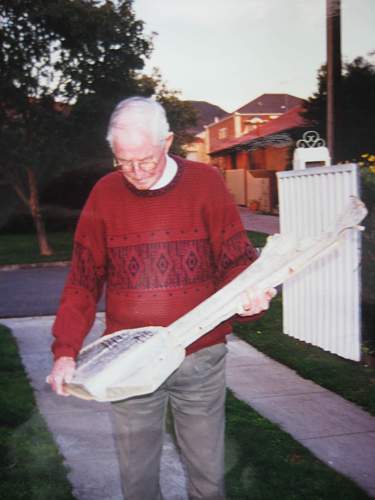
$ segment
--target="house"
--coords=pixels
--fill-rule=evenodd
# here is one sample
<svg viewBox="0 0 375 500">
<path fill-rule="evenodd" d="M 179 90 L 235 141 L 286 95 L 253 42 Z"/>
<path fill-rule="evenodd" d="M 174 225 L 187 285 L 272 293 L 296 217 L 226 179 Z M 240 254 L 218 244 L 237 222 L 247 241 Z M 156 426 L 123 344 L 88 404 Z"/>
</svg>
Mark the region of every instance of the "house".
<svg viewBox="0 0 375 500">
<path fill-rule="evenodd" d="M 210 163 L 215 164 L 224 170 L 241 168 L 244 169 L 255 170 L 264 169 L 276 171 L 285 170 L 286 166 L 287 168 L 289 147 L 293 144 L 293 138 L 291 132 L 304 126 L 305 122 L 304 118 L 300 114 L 303 110 L 303 106 L 297 106 L 275 118 L 266 121 L 262 124 L 252 128 L 249 132 L 220 141 L 212 141 L 209 145 L 208 153 L 211 159 Z"/>
<path fill-rule="evenodd" d="M 288 94 L 264 94 L 230 114 L 207 125 L 204 131 L 196 137 L 200 144 L 193 142 L 188 153 L 189 158 L 207 162 L 216 166 L 222 171 L 229 188 L 233 193 L 238 204 L 247 205 L 255 203 L 262 210 L 268 212 L 276 212 L 278 204 L 276 180 L 276 172 L 287 169 L 291 162 L 291 152 L 296 139 L 300 137 L 305 124 L 304 120 L 300 114 L 303 110 L 304 100 Z M 204 142 L 205 152 L 202 146 L 202 138 Z"/>
<path fill-rule="evenodd" d="M 306 126 L 306 122 L 300 113 L 304 110 L 302 106 L 296 106 L 278 117 L 260 125 L 249 132 L 239 137 L 223 141 L 210 150 L 210 163 L 215 165 L 222 170 L 227 182 L 227 186 L 232 192 L 238 204 L 251 206 L 266 212 L 277 212 L 278 202 L 276 172 L 286 170 L 292 163 L 292 152 L 296 141 L 301 135 Z"/>
<path fill-rule="evenodd" d="M 207 152 L 211 155 L 220 151 L 224 151 L 229 142 L 238 139 L 254 132 L 255 134 L 264 125 L 277 119 L 287 112 L 294 108 L 303 104 L 303 100 L 288 94 L 264 94 L 243 106 L 230 115 L 207 126 Z M 225 158 L 223 168 L 237 168 L 232 158 Z"/>
<path fill-rule="evenodd" d="M 210 164 L 210 157 L 207 152 L 207 149 L 205 139 L 205 130 L 195 135 L 191 141 L 183 146 L 187 159 L 193 161 L 197 161 Z"/>
<path fill-rule="evenodd" d="M 225 145 L 227 141 L 241 137 L 253 131 L 255 131 L 261 126 L 280 117 L 291 109 L 297 106 L 302 106 L 304 101 L 297 97 L 287 94 L 262 94 L 262 95 L 246 104 L 230 114 L 219 108 L 210 104 L 197 101 L 190 101 L 194 108 L 197 110 L 198 116 L 202 116 L 202 110 L 205 110 L 204 118 L 216 116 L 211 122 L 202 120 L 195 136 L 197 140 L 192 142 L 187 149 L 187 158 L 206 162 L 210 162 L 208 155 L 223 148 L 220 147 Z M 221 168 L 235 168 L 230 162 L 224 163 Z M 206 106 L 210 106 L 209 112 L 207 115 Z M 202 150 L 202 138 L 204 142 L 204 147 Z M 204 103 L 205 107 L 201 108 Z M 213 110 L 210 108 L 218 108 Z"/>
</svg>

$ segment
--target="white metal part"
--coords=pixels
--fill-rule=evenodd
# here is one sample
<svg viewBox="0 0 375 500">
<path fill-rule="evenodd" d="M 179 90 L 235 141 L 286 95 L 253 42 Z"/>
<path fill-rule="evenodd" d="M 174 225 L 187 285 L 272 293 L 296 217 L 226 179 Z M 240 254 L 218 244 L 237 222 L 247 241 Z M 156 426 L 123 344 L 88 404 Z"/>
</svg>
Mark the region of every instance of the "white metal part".
<svg viewBox="0 0 375 500">
<path fill-rule="evenodd" d="M 322 258 L 283 287 L 283 329 L 284 333 L 317 346 L 346 358 L 359 361 L 361 354 L 360 315 L 360 235 L 355 231 L 347 231 L 340 246 L 332 253 Z M 280 227 L 282 234 L 290 234 L 293 230 L 298 240 L 303 240 L 309 236 L 315 238 L 328 226 L 333 224 L 345 206 L 350 196 L 358 196 L 358 178 L 356 165 L 339 165 L 331 167 L 313 168 L 297 172 L 285 172 L 278 174 L 279 190 Z"/>
</svg>

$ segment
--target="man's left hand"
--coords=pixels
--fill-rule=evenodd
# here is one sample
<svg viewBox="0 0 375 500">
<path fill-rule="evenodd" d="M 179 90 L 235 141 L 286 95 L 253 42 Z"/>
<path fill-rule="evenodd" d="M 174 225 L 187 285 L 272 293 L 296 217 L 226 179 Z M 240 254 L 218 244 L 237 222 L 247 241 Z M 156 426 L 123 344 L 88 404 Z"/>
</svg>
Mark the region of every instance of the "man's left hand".
<svg viewBox="0 0 375 500">
<path fill-rule="evenodd" d="M 238 314 L 241 316 L 250 316 L 261 313 L 263 311 L 268 309 L 270 301 L 276 296 L 277 292 L 276 288 L 269 288 L 265 290 L 261 290 L 254 288 L 249 288 L 243 295 L 243 301 L 239 308 Z"/>
</svg>

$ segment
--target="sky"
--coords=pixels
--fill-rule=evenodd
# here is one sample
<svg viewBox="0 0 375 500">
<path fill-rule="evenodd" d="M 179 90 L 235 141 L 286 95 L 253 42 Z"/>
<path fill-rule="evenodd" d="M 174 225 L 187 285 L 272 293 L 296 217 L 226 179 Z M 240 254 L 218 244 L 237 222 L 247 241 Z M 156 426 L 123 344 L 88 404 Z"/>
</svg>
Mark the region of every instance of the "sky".
<svg viewBox="0 0 375 500">
<path fill-rule="evenodd" d="M 264 93 L 287 93 L 303 98 L 311 96 L 317 89 L 317 71 L 326 60 L 326 0 L 134 0 L 133 6 L 137 17 L 145 22 L 144 33 L 148 35 L 155 31 L 153 55 L 146 63 L 145 72 L 150 74 L 153 67 L 159 68 L 163 79 L 169 88 L 181 91 L 181 99 L 209 101 L 231 112 Z M 362 55 L 375 64 L 375 0 L 341 0 L 341 42 L 343 62 L 348 62 Z"/>
</svg>

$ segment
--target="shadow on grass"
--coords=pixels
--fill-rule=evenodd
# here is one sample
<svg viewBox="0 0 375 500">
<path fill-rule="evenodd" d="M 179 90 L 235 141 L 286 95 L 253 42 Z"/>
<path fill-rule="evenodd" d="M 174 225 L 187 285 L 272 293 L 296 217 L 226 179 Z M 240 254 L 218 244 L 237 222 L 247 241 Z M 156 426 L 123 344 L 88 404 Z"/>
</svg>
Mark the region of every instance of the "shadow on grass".
<svg viewBox="0 0 375 500">
<path fill-rule="evenodd" d="M 17 346 L 9 330 L 0 324 L 0 356 L 2 361 L 0 369 L 0 471 L 1 475 L 0 490 L 0 498 L 5 500 L 74 500 L 71 486 L 66 476 L 68 471 L 63 464 L 63 459 L 44 421 L 37 408 L 33 393 L 18 354 Z"/>
</svg>

